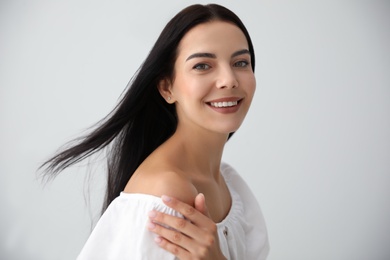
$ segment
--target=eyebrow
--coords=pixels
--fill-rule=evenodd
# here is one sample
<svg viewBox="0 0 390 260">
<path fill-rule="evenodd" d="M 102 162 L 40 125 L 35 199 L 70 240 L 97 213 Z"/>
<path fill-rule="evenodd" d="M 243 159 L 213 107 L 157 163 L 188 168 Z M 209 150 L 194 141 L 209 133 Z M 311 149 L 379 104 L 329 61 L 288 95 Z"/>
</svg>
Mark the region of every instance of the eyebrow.
<svg viewBox="0 0 390 260">
<path fill-rule="evenodd" d="M 187 61 L 194 58 L 200 58 L 204 57 L 209 58 L 216 58 L 216 55 L 212 53 L 193 53 L 195 54 L 191 54 L 186 60 Z M 231 56 L 232 58 L 243 54 L 250 54 L 249 50 L 245 49 L 243 49 L 238 51 L 237 51 L 232 54 Z"/>
<path fill-rule="evenodd" d="M 232 58 L 240 55 L 247 54 L 251 55 L 249 50 L 245 49 L 244 49 L 237 51 L 232 54 L 231 56 Z"/>
</svg>

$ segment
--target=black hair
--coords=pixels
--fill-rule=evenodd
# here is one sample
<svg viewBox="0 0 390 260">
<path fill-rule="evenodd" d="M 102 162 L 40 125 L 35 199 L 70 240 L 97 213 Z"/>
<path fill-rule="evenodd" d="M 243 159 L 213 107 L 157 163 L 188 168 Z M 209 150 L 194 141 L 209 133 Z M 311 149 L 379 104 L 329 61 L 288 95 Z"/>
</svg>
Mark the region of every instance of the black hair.
<svg viewBox="0 0 390 260">
<path fill-rule="evenodd" d="M 76 140 L 76 144 L 60 152 L 44 163 L 41 167 L 46 167 L 46 175 L 55 176 L 61 171 L 70 166 L 81 161 L 102 149 L 107 148 L 107 160 L 108 166 L 107 189 L 103 207 L 103 212 L 108 206 L 123 190 L 134 172 L 149 155 L 175 132 L 177 125 L 177 118 L 174 104 L 169 104 L 162 98 L 157 87 L 160 81 L 165 79 L 174 80 L 174 64 L 177 57 L 178 45 L 185 34 L 191 29 L 197 25 L 217 20 L 231 23 L 239 27 L 246 37 L 251 57 L 251 64 L 253 72 L 255 67 L 255 55 L 250 36 L 241 20 L 230 10 L 222 6 L 214 4 L 208 5 L 192 5 L 182 10 L 170 20 L 161 33 L 146 59 L 128 85 L 128 89 L 118 104 L 111 113 L 106 116 L 90 134 Z"/>
</svg>

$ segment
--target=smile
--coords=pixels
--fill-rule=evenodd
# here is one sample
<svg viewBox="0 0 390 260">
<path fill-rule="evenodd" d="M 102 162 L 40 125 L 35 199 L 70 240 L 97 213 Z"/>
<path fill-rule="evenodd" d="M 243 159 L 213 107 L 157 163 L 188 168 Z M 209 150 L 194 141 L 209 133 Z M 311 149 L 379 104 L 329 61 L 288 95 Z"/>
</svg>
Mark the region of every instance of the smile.
<svg viewBox="0 0 390 260">
<path fill-rule="evenodd" d="M 213 107 L 229 107 L 236 106 L 238 103 L 238 101 L 230 101 L 226 102 L 210 102 L 210 105 Z"/>
</svg>

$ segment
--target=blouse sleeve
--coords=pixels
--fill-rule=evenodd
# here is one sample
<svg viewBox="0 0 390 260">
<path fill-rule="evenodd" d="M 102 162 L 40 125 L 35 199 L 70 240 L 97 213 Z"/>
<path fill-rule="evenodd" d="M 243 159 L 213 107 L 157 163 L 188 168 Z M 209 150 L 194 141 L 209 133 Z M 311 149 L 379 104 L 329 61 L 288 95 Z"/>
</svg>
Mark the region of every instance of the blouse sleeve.
<svg viewBox="0 0 390 260">
<path fill-rule="evenodd" d="M 121 195 L 112 202 L 98 222 L 79 255 L 77 260 L 98 260 L 100 259 L 109 260 L 113 259 L 118 260 L 132 259 L 137 260 L 151 259 L 168 260 L 172 260 L 176 259 L 174 255 L 159 247 L 154 241 L 155 234 L 147 230 L 148 214 L 151 210 L 155 210 L 180 217 L 184 217 L 181 214 L 173 210 L 162 203 L 160 198 L 151 195 L 141 194 L 131 194 L 121 193 Z"/>
</svg>

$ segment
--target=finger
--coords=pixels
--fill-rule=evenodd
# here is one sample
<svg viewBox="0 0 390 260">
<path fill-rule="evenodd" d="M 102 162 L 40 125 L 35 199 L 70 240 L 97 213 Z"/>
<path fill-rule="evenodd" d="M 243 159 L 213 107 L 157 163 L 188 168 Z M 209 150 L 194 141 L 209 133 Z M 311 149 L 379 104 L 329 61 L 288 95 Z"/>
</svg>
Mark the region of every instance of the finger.
<svg viewBox="0 0 390 260">
<path fill-rule="evenodd" d="M 179 200 L 163 195 L 162 198 L 163 201 L 166 205 L 182 214 L 187 219 L 194 223 L 198 226 L 201 227 L 212 228 L 212 226 L 216 224 L 209 219 L 211 218 L 209 218 L 202 213 L 198 211 L 193 207 Z"/>
<path fill-rule="evenodd" d="M 182 250 L 188 251 L 188 248 L 190 248 L 193 246 L 192 239 L 180 232 L 172 229 L 170 229 L 159 224 L 154 222 L 149 222 L 148 225 L 148 229 L 154 233 L 158 235 L 158 236 L 155 240 L 156 243 L 164 245 L 166 247 L 168 247 L 170 252 L 173 251 L 175 255 L 179 254 L 179 251 L 184 251 Z M 173 245 L 168 245 L 171 244 Z M 172 246 L 175 245 L 177 246 Z"/>
<path fill-rule="evenodd" d="M 189 256 L 202 255 L 207 253 L 207 249 L 216 244 L 218 244 L 218 240 L 213 235 L 204 233 L 206 235 L 201 236 L 201 240 L 197 241 L 185 235 L 178 231 L 170 229 L 153 222 L 148 222 L 148 229 L 159 236 L 155 238 L 155 242 L 161 247 L 167 250 L 177 256 L 181 259 L 188 259 L 181 256 Z"/>
<path fill-rule="evenodd" d="M 162 248 L 176 256 L 177 258 L 182 259 L 189 259 L 189 257 L 190 255 L 188 251 L 183 248 L 179 246 L 160 236 L 158 236 L 155 238 L 155 242 Z"/>
<path fill-rule="evenodd" d="M 207 208 L 207 207 L 204 194 L 200 193 L 195 197 L 195 203 L 194 201 L 195 209 L 197 210 L 206 216 L 210 218 L 212 218 L 211 217 Z"/>
<path fill-rule="evenodd" d="M 186 236 L 201 242 L 208 233 L 203 229 L 198 228 L 194 224 L 189 221 L 185 219 L 156 211 L 151 211 L 149 214 L 150 221 L 154 224 L 160 225 L 155 229 L 159 232 L 165 232 L 163 233 L 158 233 L 161 235 L 169 235 L 174 236 L 172 235 L 178 236 L 176 233 L 168 232 L 173 230 L 182 233 Z M 165 237 L 169 240 L 176 243 L 176 239 L 168 237 Z M 167 231 L 162 230 L 165 228 Z M 185 246 L 184 244 L 181 246 Z"/>
</svg>

